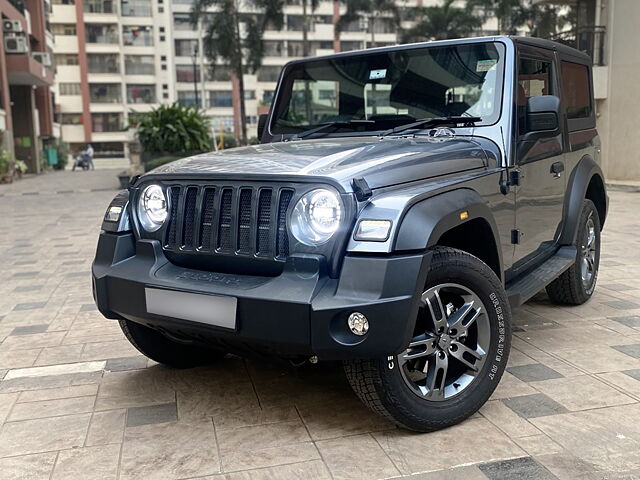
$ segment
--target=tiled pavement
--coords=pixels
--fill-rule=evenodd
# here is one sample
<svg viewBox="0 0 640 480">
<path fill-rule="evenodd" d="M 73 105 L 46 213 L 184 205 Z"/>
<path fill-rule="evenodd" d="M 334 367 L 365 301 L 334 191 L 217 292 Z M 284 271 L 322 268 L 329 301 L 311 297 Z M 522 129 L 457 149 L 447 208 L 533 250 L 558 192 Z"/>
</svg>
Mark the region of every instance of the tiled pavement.
<svg viewBox="0 0 640 480">
<path fill-rule="evenodd" d="M 0 479 L 144 479 L 148 478 L 309 479 L 389 478 L 405 475 L 415 479 L 640 479 L 640 220 L 640 194 L 620 191 L 611 192 L 611 208 L 603 239 L 602 267 L 596 296 L 583 307 L 555 308 L 543 293 L 515 312 L 515 337 L 509 368 L 493 398 L 472 419 L 444 431 L 422 435 L 402 431 L 364 409 L 350 390 L 339 368 L 331 365 L 295 370 L 230 357 L 211 367 L 182 371 L 170 370 L 146 360 L 129 345 L 114 322 L 101 318 L 91 299 L 89 270 L 102 214 L 117 185 L 114 171 L 53 173 L 0 188 Z"/>
</svg>

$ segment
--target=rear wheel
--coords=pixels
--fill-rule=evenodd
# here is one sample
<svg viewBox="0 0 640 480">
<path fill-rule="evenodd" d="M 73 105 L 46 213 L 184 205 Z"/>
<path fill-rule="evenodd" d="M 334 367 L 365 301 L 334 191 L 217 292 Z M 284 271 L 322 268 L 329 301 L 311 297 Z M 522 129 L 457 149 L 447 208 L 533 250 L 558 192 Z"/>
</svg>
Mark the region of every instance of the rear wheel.
<svg viewBox="0 0 640 480">
<path fill-rule="evenodd" d="M 510 327 L 510 311 L 502 284 L 490 268 L 474 256 L 452 248 L 437 248 L 433 256 L 413 336 L 406 350 L 398 355 L 372 360 L 358 360 L 345 362 L 345 372 L 355 392 L 370 408 L 405 428 L 425 432 L 447 427 L 465 419 L 477 411 L 488 399 L 498 384 L 507 362 L 511 336 Z"/>
<path fill-rule="evenodd" d="M 600 250 L 600 219 L 592 200 L 584 199 L 577 234 L 577 251 L 575 263 L 566 271 L 555 280 L 547 286 L 546 290 L 552 302 L 559 304 L 578 305 L 585 303 L 592 295 L 595 290 L 599 268 Z"/>
<path fill-rule="evenodd" d="M 176 368 L 189 368 L 209 363 L 217 358 L 224 356 L 223 352 L 208 349 L 188 343 L 182 343 L 174 341 L 157 331 L 146 326 L 127 320 L 119 320 L 120 327 L 127 338 L 133 346 L 145 356 L 159 363 Z"/>
</svg>

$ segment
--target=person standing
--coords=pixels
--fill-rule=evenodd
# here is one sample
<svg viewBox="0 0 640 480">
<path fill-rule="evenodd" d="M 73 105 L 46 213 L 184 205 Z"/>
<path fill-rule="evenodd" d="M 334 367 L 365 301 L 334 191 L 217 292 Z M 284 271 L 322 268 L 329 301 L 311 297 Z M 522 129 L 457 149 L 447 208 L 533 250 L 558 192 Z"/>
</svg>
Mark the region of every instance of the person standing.
<svg viewBox="0 0 640 480">
<path fill-rule="evenodd" d="M 91 144 L 88 144 L 86 149 L 84 153 L 88 167 L 91 170 L 95 170 L 95 167 L 93 161 L 94 150 Z"/>
</svg>

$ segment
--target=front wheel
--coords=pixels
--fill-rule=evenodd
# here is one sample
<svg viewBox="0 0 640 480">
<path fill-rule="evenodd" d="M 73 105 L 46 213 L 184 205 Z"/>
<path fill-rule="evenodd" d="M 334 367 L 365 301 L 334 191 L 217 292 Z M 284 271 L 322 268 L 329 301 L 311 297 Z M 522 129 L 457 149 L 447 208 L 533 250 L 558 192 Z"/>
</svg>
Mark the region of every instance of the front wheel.
<svg viewBox="0 0 640 480">
<path fill-rule="evenodd" d="M 344 366 L 347 377 L 358 397 L 372 409 L 402 427 L 415 431 L 426 432 L 451 426 L 471 416 L 488 400 L 498 384 L 506 365 L 511 341 L 510 310 L 502 284 L 491 269 L 476 257 L 453 248 L 438 248 L 434 251 L 412 339 L 406 349 L 400 355 L 371 360 L 356 360 L 345 362 Z"/>
</svg>

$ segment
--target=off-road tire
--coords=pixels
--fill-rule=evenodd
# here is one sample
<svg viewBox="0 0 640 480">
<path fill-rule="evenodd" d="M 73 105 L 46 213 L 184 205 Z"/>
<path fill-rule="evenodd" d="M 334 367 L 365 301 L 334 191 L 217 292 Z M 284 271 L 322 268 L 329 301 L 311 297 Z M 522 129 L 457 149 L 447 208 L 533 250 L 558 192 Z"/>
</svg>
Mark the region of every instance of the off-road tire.
<svg viewBox="0 0 640 480">
<path fill-rule="evenodd" d="M 473 414 L 489 399 L 499 382 L 507 363 L 511 340 L 511 312 L 503 286 L 494 272 L 484 263 L 474 256 L 456 249 L 439 247 L 434 250 L 426 282 L 426 288 L 442 283 L 453 282 L 467 287 L 480 297 L 486 308 L 490 326 L 490 344 L 486 359 L 474 382 L 456 396 L 440 401 L 431 401 L 416 395 L 404 380 L 399 367 L 393 368 L 390 362 L 395 356 L 369 360 L 351 360 L 343 363 L 346 376 L 356 394 L 369 408 L 403 428 L 420 432 L 434 431 L 459 423 Z"/>
<path fill-rule="evenodd" d="M 576 243 L 577 249 L 575 262 L 571 267 L 545 288 L 551 301 L 556 304 L 567 305 L 581 305 L 591 298 L 596 286 L 599 267 L 600 251 L 600 232 L 601 228 L 599 216 L 596 208 L 591 200 L 585 199 L 582 205 L 582 209 L 578 225 L 578 229 L 576 237 Z M 592 219 L 594 224 L 596 248 L 595 253 L 595 271 L 590 286 L 586 287 L 583 282 L 582 277 L 581 265 L 583 258 L 583 252 L 584 244 L 587 232 L 587 224 L 589 219 Z"/>
<path fill-rule="evenodd" d="M 154 329 L 148 327 L 131 321 L 122 319 L 118 321 L 124 334 L 132 345 L 145 356 L 161 364 L 175 368 L 189 368 L 209 363 L 225 355 L 223 352 L 203 348 L 195 345 L 173 341 Z"/>
</svg>

